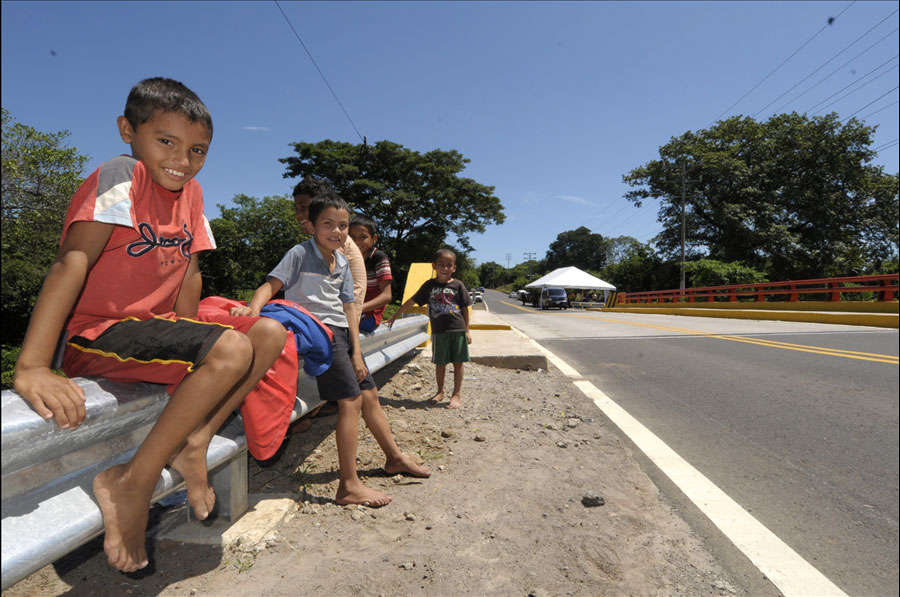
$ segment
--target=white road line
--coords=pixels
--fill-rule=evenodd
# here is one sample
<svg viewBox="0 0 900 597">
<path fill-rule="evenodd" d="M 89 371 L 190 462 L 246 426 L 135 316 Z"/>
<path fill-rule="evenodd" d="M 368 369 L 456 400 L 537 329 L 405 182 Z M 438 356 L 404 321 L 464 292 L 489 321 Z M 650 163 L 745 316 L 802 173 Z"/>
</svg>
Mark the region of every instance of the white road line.
<svg viewBox="0 0 900 597">
<path fill-rule="evenodd" d="M 673 450 L 653 433 L 564 361 L 517 329 L 513 328 L 525 339 L 543 353 L 625 434 L 723 533 L 786 597 L 803 596 L 847 596 L 844 592 Z"/>
</svg>

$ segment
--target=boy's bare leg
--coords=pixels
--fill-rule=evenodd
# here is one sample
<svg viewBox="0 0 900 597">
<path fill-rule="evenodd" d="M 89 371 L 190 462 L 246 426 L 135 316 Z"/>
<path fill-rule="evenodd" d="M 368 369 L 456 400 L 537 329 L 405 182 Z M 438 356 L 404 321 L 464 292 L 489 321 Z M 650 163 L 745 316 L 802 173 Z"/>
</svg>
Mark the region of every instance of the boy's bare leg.
<svg viewBox="0 0 900 597">
<path fill-rule="evenodd" d="M 464 363 L 460 362 L 461 363 L 454 363 L 454 389 L 451 397 L 450 402 L 446 408 L 451 409 L 455 409 L 461 407 L 461 390 L 463 379 Z"/>
<path fill-rule="evenodd" d="M 215 494 L 208 482 L 207 471 L 207 451 L 212 438 L 228 417 L 240 404 L 246 396 L 259 382 L 283 350 L 286 331 L 280 323 L 270 318 L 261 318 L 248 330 L 246 337 L 250 340 L 253 350 L 252 363 L 249 370 L 224 397 L 201 424 L 189 435 L 183 445 L 172 456 L 169 465 L 180 473 L 185 480 L 188 494 L 188 502 L 198 518 L 202 520 L 207 518 L 215 503 Z"/>
<path fill-rule="evenodd" d="M 353 398 L 338 400 L 338 418 L 336 430 L 336 440 L 339 462 L 339 471 L 340 481 L 336 496 L 336 503 L 340 505 L 355 504 L 361 504 L 372 507 L 379 507 L 389 504 L 392 498 L 386 494 L 365 486 L 358 477 L 356 465 L 357 449 L 358 420 L 361 408 L 362 399 L 359 395 Z"/>
<path fill-rule="evenodd" d="M 178 387 L 148 435 L 129 462 L 103 471 L 94 478 L 93 491 L 101 510 L 105 529 L 104 549 L 111 565 L 124 572 L 131 572 L 146 566 L 145 534 L 152 491 L 167 460 L 226 394 L 246 373 L 251 363 L 252 347 L 246 336 L 230 329 L 220 337 L 201 364 Z"/>
<path fill-rule="evenodd" d="M 438 403 L 444 399 L 444 389 L 446 369 L 446 365 L 435 365 L 437 392 L 429 401 L 431 403 Z"/>
<path fill-rule="evenodd" d="M 362 415 L 369 429 L 387 458 L 384 467 L 385 472 L 390 475 L 405 473 L 418 477 L 430 477 L 431 471 L 413 460 L 409 455 L 400 450 L 391 431 L 389 424 L 379 401 L 377 389 L 362 390 Z"/>
</svg>

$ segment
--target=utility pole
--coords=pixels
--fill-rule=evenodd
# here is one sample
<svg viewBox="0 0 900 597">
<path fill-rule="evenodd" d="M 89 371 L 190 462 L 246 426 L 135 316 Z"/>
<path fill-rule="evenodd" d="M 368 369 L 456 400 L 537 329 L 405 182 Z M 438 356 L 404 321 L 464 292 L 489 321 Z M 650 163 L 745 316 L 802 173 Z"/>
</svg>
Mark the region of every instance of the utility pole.
<svg viewBox="0 0 900 597">
<path fill-rule="evenodd" d="M 680 290 L 684 292 L 685 286 L 685 243 L 686 233 L 685 229 L 686 223 L 685 202 L 686 192 L 686 161 L 682 158 L 681 197 L 681 255 L 680 278 Z"/>
<path fill-rule="evenodd" d="M 686 158 L 682 157 L 681 160 L 681 252 L 680 275 L 680 287 L 681 292 L 680 296 L 684 297 L 685 281 L 685 267 L 686 257 L 685 253 L 686 237 L 686 184 L 702 182 L 702 177 L 696 180 L 688 180 L 686 176 Z"/>
<path fill-rule="evenodd" d="M 510 263 L 512 255 L 511 253 L 506 253 L 505 256 L 506 256 L 507 264 L 507 269 L 510 269 Z"/>
<path fill-rule="evenodd" d="M 536 253 L 532 252 L 525 252 L 524 254 L 524 258 L 528 263 L 536 257 Z M 530 278 L 532 274 L 531 269 L 531 264 L 529 263 L 528 270 L 528 274 L 529 278 Z"/>
</svg>

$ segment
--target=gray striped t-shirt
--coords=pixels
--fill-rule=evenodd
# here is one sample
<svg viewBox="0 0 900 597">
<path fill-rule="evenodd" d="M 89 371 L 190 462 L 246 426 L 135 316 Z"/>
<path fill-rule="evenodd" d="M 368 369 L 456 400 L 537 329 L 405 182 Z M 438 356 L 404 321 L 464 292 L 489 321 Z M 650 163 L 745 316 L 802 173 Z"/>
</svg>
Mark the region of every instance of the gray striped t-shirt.
<svg viewBox="0 0 900 597">
<path fill-rule="evenodd" d="M 343 308 L 343 303 L 354 303 L 353 281 L 347 260 L 340 252 L 335 251 L 336 264 L 333 272 L 329 272 L 325 261 L 313 238 L 303 243 L 296 245 L 285 254 L 281 261 L 267 276 L 280 280 L 284 286 L 285 298 L 304 307 L 324 323 L 344 328 L 349 327 Z"/>
</svg>

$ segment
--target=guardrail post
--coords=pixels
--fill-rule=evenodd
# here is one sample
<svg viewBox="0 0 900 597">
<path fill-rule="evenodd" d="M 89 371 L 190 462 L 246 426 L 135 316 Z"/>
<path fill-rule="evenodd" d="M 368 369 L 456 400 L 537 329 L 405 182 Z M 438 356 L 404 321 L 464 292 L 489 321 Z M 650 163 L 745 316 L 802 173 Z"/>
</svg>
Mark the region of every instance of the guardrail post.
<svg viewBox="0 0 900 597">
<path fill-rule="evenodd" d="M 827 284 L 832 289 L 828 296 L 829 298 L 826 300 L 833 301 L 842 301 L 842 294 L 840 290 L 839 282 L 832 281 Z"/>
</svg>

